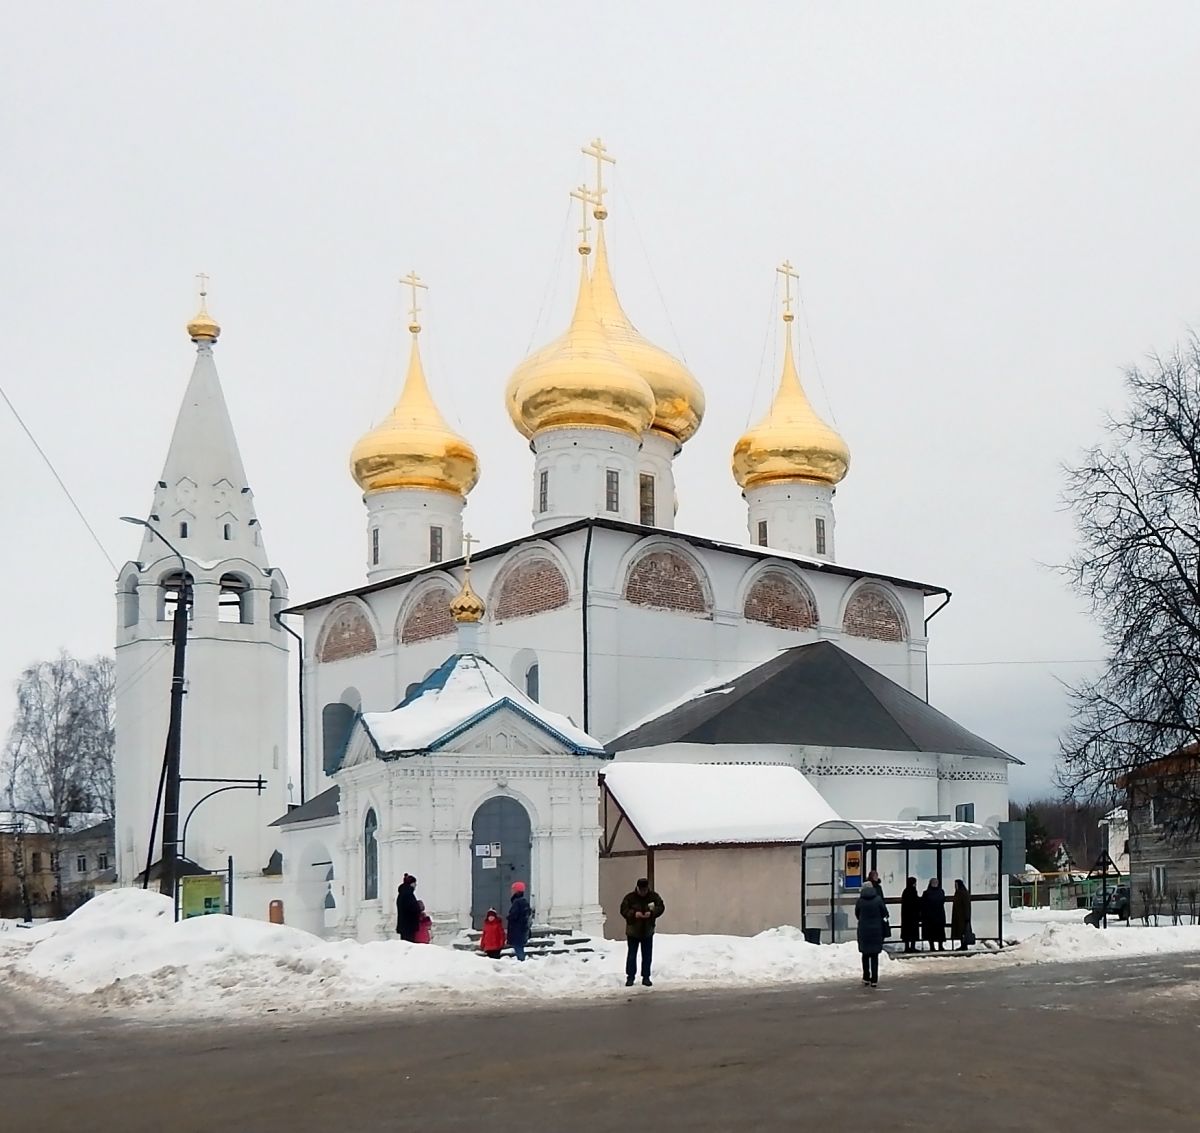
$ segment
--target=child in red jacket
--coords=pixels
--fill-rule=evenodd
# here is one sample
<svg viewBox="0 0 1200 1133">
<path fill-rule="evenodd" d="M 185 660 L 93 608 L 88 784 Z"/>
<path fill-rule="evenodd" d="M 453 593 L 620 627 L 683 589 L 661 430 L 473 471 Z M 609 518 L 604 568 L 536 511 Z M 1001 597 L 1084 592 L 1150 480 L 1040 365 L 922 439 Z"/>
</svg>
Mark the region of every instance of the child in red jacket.
<svg viewBox="0 0 1200 1133">
<path fill-rule="evenodd" d="M 499 916 L 495 909 L 489 909 L 485 917 L 480 944 L 481 950 L 489 957 L 493 959 L 499 959 L 506 942 L 504 923 Z"/>
<path fill-rule="evenodd" d="M 414 939 L 414 943 L 431 944 L 432 928 L 432 920 L 429 914 L 425 910 L 424 902 L 418 901 L 419 916 L 418 923 L 418 927 Z"/>
</svg>

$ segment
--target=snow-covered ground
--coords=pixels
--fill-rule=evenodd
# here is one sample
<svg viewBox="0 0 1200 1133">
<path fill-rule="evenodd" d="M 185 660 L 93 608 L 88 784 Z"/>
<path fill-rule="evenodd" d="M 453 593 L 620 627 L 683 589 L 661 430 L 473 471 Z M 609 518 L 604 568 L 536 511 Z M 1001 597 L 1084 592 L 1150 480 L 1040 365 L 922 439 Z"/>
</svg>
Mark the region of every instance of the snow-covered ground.
<svg viewBox="0 0 1200 1133">
<path fill-rule="evenodd" d="M 244 1018 L 268 1013 L 341 1012 L 423 1005 L 445 1007 L 587 999 L 623 991 L 624 945 L 619 942 L 596 941 L 594 953 L 546 957 L 520 964 L 510 960 L 495 961 L 445 948 L 391 941 L 368 944 L 324 941 L 294 928 L 214 915 L 175 924 L 168 899 L 142 890 L 118 890 L 98 896 L 66 920 L 22 929 L 0 923 L 0 982 L 80 1008 L 119 1009 L 153 1016 Z M 855 945 L 806 945 L 798 929 L 783 927 L 751 937 L 657 935 L 655 945 L 655 983 L 666 989 L 716 989 L 832 981 L 856 985 L 861 970 Z M 1092 929 L 1082 923 L 1082 914 L 1017 909 L 1008 936 L 1020 943 L 1003 953 L 945 961 L 984 966 L 1058 962 L 1175 952 L 1200 952 L 1200 926 Z M 931 971 L 930 963 L 885 961 L 882 980 Z"/>
</svg>

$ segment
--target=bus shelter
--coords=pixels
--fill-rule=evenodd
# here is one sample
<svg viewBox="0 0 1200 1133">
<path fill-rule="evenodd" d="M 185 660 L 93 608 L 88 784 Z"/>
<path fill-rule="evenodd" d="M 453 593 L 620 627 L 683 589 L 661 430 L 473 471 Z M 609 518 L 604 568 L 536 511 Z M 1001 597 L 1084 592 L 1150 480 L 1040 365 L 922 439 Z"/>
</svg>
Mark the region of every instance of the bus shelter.
<svg viewBox="0 0 1200 1133">
<path fill-rule="evenodd" d="M 839 819 L 825 822 L 810 831 L 802 849 L 802 929 L 807 939 L 815 943 L 839 943 L 856 939 L 854 904 L 870 870 L 878 870 L 893 929 L 893 936 L 898 939 L 901 895 L 909 876 L 917 878 L 917 890 L 923 893 L 930 879 L 939 878 L 947 895 L 946 915 L 949 922 L 955 879 L 964 881 L 971 893 L 973 930 L 977 939 L 1002 941 L 1002 915 L 1000 861 L 1001 838 L 995 829 L 978 824 L 952 821 L 852 821 Z"/>
</svg>

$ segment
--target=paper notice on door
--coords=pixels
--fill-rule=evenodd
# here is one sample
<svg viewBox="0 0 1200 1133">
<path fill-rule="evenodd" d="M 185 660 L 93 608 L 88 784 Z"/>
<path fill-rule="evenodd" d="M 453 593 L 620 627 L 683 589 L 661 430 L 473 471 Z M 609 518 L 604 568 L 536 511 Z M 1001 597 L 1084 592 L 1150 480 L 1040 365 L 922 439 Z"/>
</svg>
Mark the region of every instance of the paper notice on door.
<svg viewBox="0 0 1200 1133">
<path fill-rule="evenodd" d="M 502 856 L 502 844 L 499 842 L 493 842 L 490 846 L 490 856 L 494 858 L 498 858 Z"/>
<path fill-rule="evenodd" d="M 477 844 L 475 847 L 475 853 L 477 857 L 486 858 L 492 855 L 492 848 L 490 844 Z"/>
<path fill-rule="evenodd" d="M 497 868 L 497 860 L 492 857 L 487 857 L 482 860 L 481 864 L 483 869 L 493 869 Z"/>
</svg>

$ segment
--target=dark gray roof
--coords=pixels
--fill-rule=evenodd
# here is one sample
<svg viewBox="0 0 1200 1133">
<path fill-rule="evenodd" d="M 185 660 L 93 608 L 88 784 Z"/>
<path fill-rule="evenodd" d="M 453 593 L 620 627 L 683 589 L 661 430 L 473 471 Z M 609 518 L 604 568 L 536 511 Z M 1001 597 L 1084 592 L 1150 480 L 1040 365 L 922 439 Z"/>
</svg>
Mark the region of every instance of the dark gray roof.
<svg viewBox="0 0 1200 1133">
<path fill-rule="evenodd" d="M 270 826 L 281 827 L 296 823 L 336 817 L 339 813 L 340 795 L 340 786 L 334 785 L 301 805 L 292 809 L 288 813 L 271 823 Z"/>
<path fill-rule="evenodd" d="M 712 686 L 699 695 L 608 743 L 610 753 L 673 743 L 799 745 L 940 753 L 1004 758 L 1020 762 L 832 643 L 824 641 L 784 650 L 778 656 L 725 683 Z"/>
</svg>

